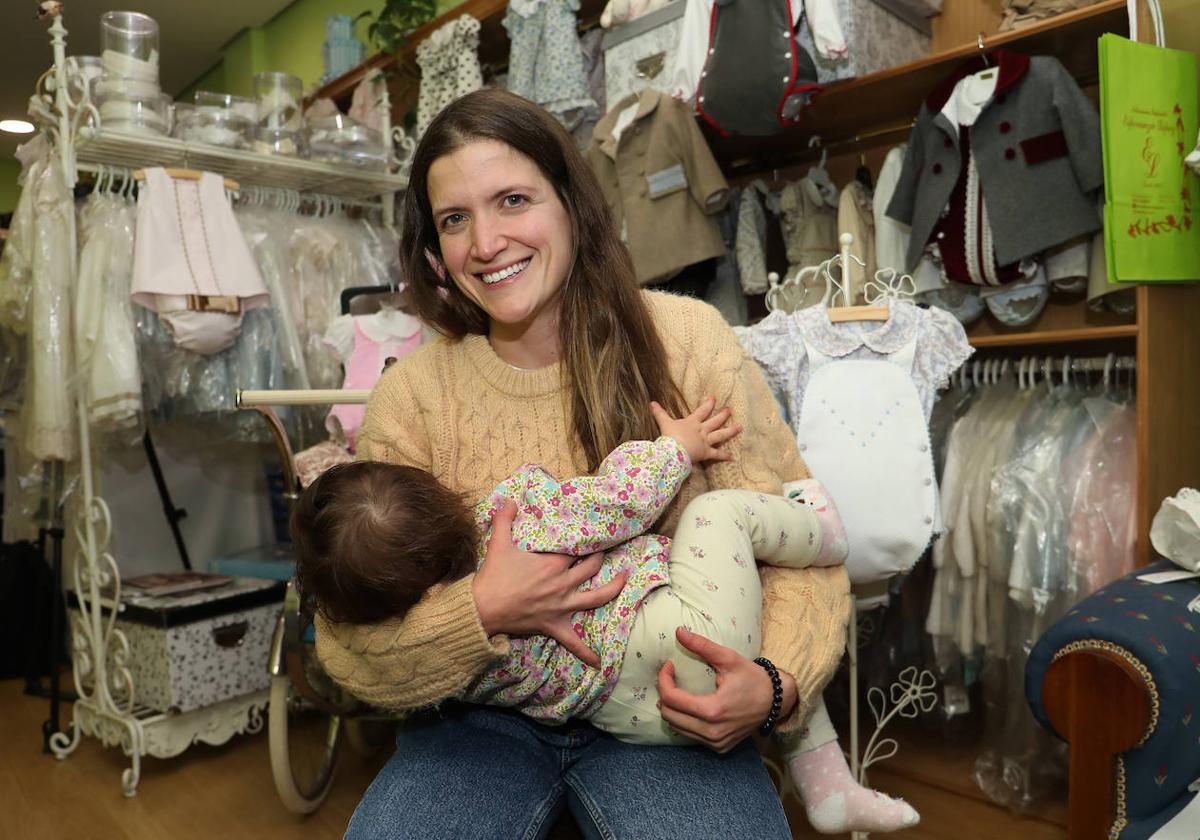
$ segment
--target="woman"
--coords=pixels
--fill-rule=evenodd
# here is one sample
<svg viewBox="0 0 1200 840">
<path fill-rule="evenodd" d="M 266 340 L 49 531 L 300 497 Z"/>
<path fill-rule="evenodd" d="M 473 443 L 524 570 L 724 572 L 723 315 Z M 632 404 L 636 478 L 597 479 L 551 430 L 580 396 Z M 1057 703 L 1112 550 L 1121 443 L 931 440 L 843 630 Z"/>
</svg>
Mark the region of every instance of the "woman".
<svg viewBox="0 0 1200 840">
<path fill-rule="evenodd" d="M 681 507 L 704 490 L 730 487 L 779 492 L 783 481 L 808 477 L 791 434 L 779 416 L 764 380 L 715 309 L 693 300 L 639 291 L 597 183 L 571 139 L 546 112 L 511 94 L 487 89 L 461 98 L 433 120 L 415 154 L 403 214 L 402 258 L 416 312 L 448 336 L 393 364 L 375 389 L 359 436 L 361 457 L 420 467 L 471 498 L 480 497 L 521 463 L 537 462 L 556 474 L 589 473 L 615 444 L 657 436 L 649 404 L 654 399 L 678 416 L 710 394 L 746 429 L 729 444 L 734 460 L 695 470 L 658 530 L 672 531 Z M 715 828 L 736 837 L 790 837 L 779 800 L 748 736 L 769 718 L 774 694 L 768 671 L 731 650 L 680 629 L 678 642 L 717 671 L 718 691 L 694 696 L 675 685 L 673 665 L 661 668 L 658 685 L 663 716 L 675 729 L 710 749 L 621 744 L 581 722 L 546 728 L 508 711 L 447 703 L 403 726 L 396 753 L 364 796 L 348 829 L 348 837 L 542 837 L 565 806 L 589 837 L 709 836 Z M 571 614 L 610 601 L 624 581 L 582 593 L 577 588 L 599 569 L 599 556 L 571 565 L 573 558 L 520 553 L 508 538 L 511 510 L 497 518 L 485 563 L 475 575 L 431 590 L 402 620 L 372 626 L 336 625 L 317 619 L 317 651 L 330 676 L 368 702 L 402 711 L 429 706 L 459 693 L 507 645 L 506 636 L 544 632 L 593 665 L 599 660 L 572 631 Z M 784 688 L 777 729 L 798 731 L 841 656 L 848 608 L 848 582 L 841 568 L 806 570 L 763 569 L 763 655 L 778 665 Z"/>
</svg>

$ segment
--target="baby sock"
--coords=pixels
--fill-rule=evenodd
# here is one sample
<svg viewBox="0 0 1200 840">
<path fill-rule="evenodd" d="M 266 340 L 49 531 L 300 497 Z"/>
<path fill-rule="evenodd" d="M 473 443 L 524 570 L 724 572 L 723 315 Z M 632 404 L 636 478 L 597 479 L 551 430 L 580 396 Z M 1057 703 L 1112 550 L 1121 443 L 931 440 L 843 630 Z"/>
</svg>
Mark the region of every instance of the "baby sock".
<svg viewBox="0 0 1200 840">
<path fill-rule="evenodd" d="M 848 545 L 844 528 L 835 504 L 823 486 L 813 478 L 785 484 L 783 488 L 784 494 L 787 498 L 810 507 L 816 514 L 822 529 L 821 547 L 812 565 L 817 566 L 832 566 L 844 563 L 848 552 Z"/>
<path fill-rule="evenodd" d="M 787 760 L 794 784 L 801 796 L 809 822 L 816 831 L 829 834 L 859 831 L 886 833 L 917 825 L 920 820 L 919 814 L 907 803 L 862 786 L 853 778 L 837 740 L 814 749 L 796 754 Z"/>
</svg>

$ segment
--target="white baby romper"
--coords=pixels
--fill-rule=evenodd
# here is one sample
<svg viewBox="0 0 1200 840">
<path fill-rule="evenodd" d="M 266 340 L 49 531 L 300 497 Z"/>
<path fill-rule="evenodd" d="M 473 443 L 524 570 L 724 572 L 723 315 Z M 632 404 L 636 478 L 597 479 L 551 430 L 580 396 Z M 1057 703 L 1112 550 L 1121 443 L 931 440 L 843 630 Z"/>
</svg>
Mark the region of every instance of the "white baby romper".
<svg viewBox="0 0 1200 840">
<path fill-rule="evenodd" d="M 811 374 L 796 427 L 799 449 L 811 472 L 822 481 L 839 507 L 850 546 L 846 566 L 852 583 L 870 583 L 908 570 L 922 554 L 932 535 L 941 527 L 930 442 L 920 397 L 911 377 L 917 342 L 915 334 L 897 351 L 878 359 L 838 359 L 825 354 L 804 339 Z"/>
</svg>

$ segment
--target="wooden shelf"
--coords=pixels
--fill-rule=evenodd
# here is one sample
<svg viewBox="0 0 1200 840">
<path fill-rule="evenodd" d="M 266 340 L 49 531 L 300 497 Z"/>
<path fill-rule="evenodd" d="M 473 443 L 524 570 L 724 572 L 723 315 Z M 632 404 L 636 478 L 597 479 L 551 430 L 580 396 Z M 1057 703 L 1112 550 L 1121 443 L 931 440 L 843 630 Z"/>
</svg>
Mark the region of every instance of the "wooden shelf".
<svg viewBox="0 0 1200 840">
<path fill-rule="evenodd" d="M 895 135 L 906 131 L 930 91 L 964 61 L 978 54 L 977 44 L 967 44 L 912 62 L 858 78 L 830 84 L 805 113 L 800 123 L 778 134 L 767 137 L 722 137 L 708 126 L 701 124 L 712 151 L 728 175 L 746 171 L 761 171 L 796 160 L 798 148 L 807 151 L 807 138 L 819 134 L 826 145 L 879 136 L 880 127 L 896 127 Z M 1104 0 L 1098 4 L 1064 14 L 1018 30 L 1001 33 L 985 39 L 985 50 L 1000 48 L 1032 54 L 1056 56 L 1082 85 L 1094 84 L 1098 78 L 1097 39 L 1105 32 L 1128 33 L 1127 13 L 1125 0 Z"/>
<path fill-rule="evenodd" d="M 1105 327 L 1087 327 L 1075 329 L 1031 331 L 989 335 L 971 338 L 970 343 L 975 348 L 1011 347 L 1103 341 L 1118 339 L 1136 338 L 1138 331 L 1137 325 L 1120 325 Z"/>
</svg>

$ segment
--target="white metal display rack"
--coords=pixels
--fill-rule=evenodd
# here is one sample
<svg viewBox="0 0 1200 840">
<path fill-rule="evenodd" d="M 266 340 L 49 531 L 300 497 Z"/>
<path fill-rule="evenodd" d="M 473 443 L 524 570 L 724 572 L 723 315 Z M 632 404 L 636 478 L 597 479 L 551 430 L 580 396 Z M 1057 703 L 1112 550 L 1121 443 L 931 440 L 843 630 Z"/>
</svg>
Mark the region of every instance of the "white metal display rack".
<svg viewBox="0 0 1200 840">
<path fill-rule="evenodd" d="M 80 477 L 74 534 L 79 549 L 73 564 L 73 585 L 80 608 L 71 617 L 73 676 L 77 697 L 68 731 L 51 736 L 50 747 L 59 760 L 71 755 L 86 733 L 108 746 L 119 746 L 132 762 L 120 777 L 125 796 L 136 795 L 142 756 L 172 757 L 198 741 L 219 745 L 238 733 L 260 731 L 269 692 L 265 689 L 186 713 L 156 711 L 139 704 L 130 668 L 131 649 L 128 637 L 114 624 L 120 609 L 120 573 L 109 547 L 112 523 L 107 503 L 95 493 L 93 456 L 85 401 L 77 400 L 80 447 Z M 105 130 L 86 86 L 71 87 L 61 6 L 55 6 L 47 17 L 55 65 L 40 79 L 30 107 L 58 152 L 68 187 L 75 186 L 79 172 L 104 167 L 178 166 L 213 171 L 247 185 L 280 188 L 379 206 L 386 224 L 393 222 L 394 195 L 408 184 L 403 175 L 232 150 L 166 138 Z M 384 137 L 391 140 L 390 109 L 385 85 L 381 85 Z M 70 214 L 70 248 L 77 254 L 74 214 Z"/>
</svg>

